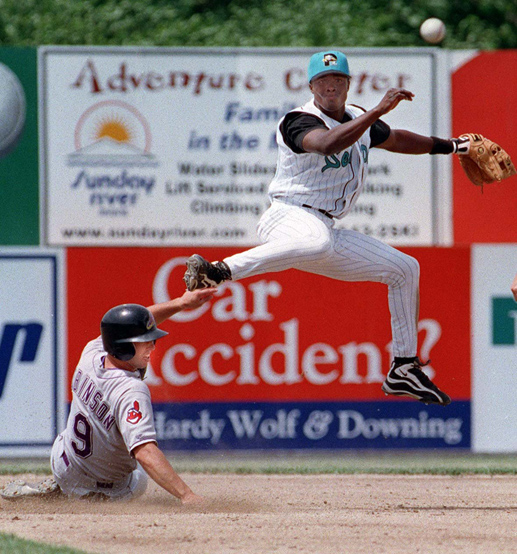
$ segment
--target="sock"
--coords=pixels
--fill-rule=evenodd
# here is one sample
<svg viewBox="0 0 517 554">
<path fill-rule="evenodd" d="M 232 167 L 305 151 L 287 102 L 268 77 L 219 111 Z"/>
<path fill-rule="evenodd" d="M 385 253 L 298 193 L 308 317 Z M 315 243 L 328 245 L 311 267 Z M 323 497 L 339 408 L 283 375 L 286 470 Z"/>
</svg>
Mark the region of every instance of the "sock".
<svg viewBox="0 0 517 554">
<path fill-rule="evenodd" d="M 397 365 L 401 365 L 410 363 L 414 362 L 417 358 L 417 356 L 413 356 L 415 357 L 394 357 L 394 363 Z"/>
</svg>

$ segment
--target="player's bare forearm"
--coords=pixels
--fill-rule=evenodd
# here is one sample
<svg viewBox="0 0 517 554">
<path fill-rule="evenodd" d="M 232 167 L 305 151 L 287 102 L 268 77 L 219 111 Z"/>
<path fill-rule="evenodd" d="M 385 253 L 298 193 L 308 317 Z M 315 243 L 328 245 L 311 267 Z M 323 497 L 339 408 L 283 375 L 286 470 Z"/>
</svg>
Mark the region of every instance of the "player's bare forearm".
<svg viewBox="0 0 517 554">
<path fill-rule="evenodd" d="M 173 495 L 181 500 L 185 504 L 193 503 L 202 501 L 202 497 L 195 494 L 181 478 L 171 466 L 163 453 L 155 443 L 151 442 L 136 447 L 133 451 L 136 459 L 141 465 L 148 475 L 159 485 Z"/>
<path fill-rule="evenodd" d="M 387 150 L 391 152 L 417 155 L 422 154 L 428 154 L 431 152 L 433 145 L 433 138 L 417 134 L 410 131 L 397 129 L 392 129 L 390 135 L 386 141 L 376 147 Z"/>
<path fill-rule="evenodd" d="M 152 313 L 156 323 L 158 325 L 175 314 L 186 309 L 194 309 L 199 307 L 208 301 L 212 298 L 217 289 L 213 288 L 206 288 L 190 292 L 190 291 L 185 292 L 181 297 L 175 298 L 167 302 L 156 304 L 148 307 L 149 311 Z"/>
<path fill-rule="evenodd" d="M 389 89 L 376 107 L 355 118 L 329 130 L 319 128 L 307 133 L 303 140 L 302 144 L 305 151 L 316 153 L 323 155 L 331 155 L 340 152 L 354 144 L 380 117 L 396 108 L 402 100 L 412 101 L 414 94 L 408 90 L 399 88 L 400 89 Z"/>
<path fill-rule="evenodd" d="M 516 274 L 511 286 L 511 289 L 515 300 L 517 303 L 517 274 Z"/>
<path fill-rule="evenodd" d="M 323 155 L 331 155 L 340 152 L 344 150 L 353 144 L 379 119 L 382 114 L 374 109 L 363 114 L 352 120 L 342 124 L 329 130 L 319 128 L 308 132 L 304 138 L 302 144 L 305 151 L 316 153 Z"/>
</svg>

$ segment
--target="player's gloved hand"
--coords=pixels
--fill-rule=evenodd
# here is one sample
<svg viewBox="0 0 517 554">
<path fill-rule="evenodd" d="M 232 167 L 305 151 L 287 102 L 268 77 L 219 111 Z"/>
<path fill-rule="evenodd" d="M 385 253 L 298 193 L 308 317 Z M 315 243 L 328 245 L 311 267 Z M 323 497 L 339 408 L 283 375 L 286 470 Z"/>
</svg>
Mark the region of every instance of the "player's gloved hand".
<svg viewBox="0 0 517 554">
<path fill-rule="evenodd" d="M 469 133 L 460 136 L 458 139 L 454 139 L 453 143 L 457 149 L 457 153 L 461 154 L 459 158 L 460 163 L 466 175 L 471 182 L 477 186 L 500 181 L 516 174 L 516 170 L 509 155 L 496 143 L 480 134 L 474 133 Z M 461 151 L 467 146 L 468 141 L 468 148 L 466 152 Z"/>
</svg>

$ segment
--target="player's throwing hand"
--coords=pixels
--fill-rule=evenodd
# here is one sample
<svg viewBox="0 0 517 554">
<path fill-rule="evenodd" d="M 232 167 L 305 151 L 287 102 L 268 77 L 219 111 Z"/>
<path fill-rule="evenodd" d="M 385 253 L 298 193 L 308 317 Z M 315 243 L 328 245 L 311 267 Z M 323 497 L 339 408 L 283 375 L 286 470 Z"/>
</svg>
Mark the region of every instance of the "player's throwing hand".
<svg viewBox="0 0 517 554">
<path fill-rule="evenodd" d="M 391 111 L 403 100 L 412 101 L 414 96 L 412 92 L 406 89 L 400 88 L 392 88 L 387 91 L 382 99 L 378 105 L 377 108 L 383 115 Z"/>
</svg>

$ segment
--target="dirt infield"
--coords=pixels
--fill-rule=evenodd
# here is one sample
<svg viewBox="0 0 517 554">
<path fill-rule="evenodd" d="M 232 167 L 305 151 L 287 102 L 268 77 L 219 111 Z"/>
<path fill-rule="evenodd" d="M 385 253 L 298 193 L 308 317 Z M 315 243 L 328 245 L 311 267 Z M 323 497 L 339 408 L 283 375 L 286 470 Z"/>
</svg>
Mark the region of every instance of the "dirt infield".
<svg viewBox="0 0 517 554">
<path fill-rule="evenodd" d="M 39 541 L 79 548 L 92 553 L 136 554 L 181 553 L 195 554 L 234 553 L 367 553 L 412 552 L 517 553 L 517 476 L 293 475 L 183 474 L 195 491 L 207 497 L 207 506 L 186 509 L 152 482 L 142 499 L 128 503 L 105 503 L 59 499 L 9 502 L 0 499 L 0 531 Z M 2 475 L 0 482 L 1 487 L 12 478 Z M 35 481 L 38 476 L 15 476 Z"/>
</svg>

